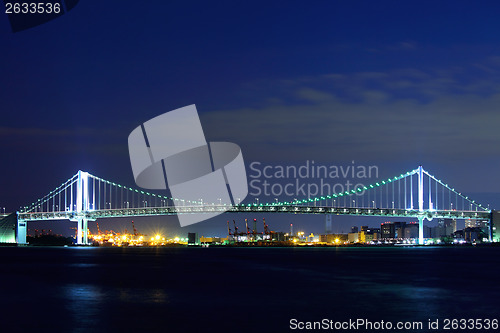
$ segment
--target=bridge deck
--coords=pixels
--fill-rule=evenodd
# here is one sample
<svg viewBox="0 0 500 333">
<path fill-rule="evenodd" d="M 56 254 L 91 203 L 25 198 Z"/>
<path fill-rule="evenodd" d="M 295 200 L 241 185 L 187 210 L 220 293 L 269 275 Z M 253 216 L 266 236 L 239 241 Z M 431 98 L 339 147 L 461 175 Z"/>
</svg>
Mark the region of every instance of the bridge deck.
<svg viewBox="0 0 500 333">
<path fill-rule="evenodd" d="M 76 220 L 80 217 L 84 217 L 90 220 L 94 220 L 98 218 L 110 218 L 140 216 L 154 216 L 184 214 L 198 214 L 219 212 L 236 213 L 281 213 L 304 214 L 323 214 L 342 215 L 396 217 L 415 217 L 422 216 L 429 219 L 433 218 L 478 219 L 490 219 L 491 211 L 473 211 L 439 210 L 432 211 L 426 210 L 420 212 L 414 209 L 363 208 L 316 206 L 290 205 L 283 206 L 273 205 L 239 205 L 227 210 L 227 206 L 221 205 L 199 206 L 176 206 L 132 208 L 114 209 L 108 209 L 80 212 L 41 212 L 19 213 L 19 220 L 33 221 L 38 220 L 59 220 L 63 219 Z"/>
</svg>

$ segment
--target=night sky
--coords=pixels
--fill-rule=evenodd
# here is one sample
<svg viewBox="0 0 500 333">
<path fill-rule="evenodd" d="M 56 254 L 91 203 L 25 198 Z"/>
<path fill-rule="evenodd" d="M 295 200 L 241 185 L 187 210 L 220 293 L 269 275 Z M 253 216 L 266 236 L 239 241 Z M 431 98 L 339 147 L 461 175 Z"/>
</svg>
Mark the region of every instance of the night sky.
<svg viewBox="0 0 500 333">
<path fill-rule="evenodd" d="M 275 165 L 299 165 L 307 160 L 329 165 L 377 165 L 381 180 L 413 169 L 420 165 L 461 192 L 492 208 L 500 208 L 499 185 L 500 145 L 500 4 L 469 1 L 362 1 L 253 1 L 246 4 L 232 1 L 81 1 L 73 10 L 50 22 L 21 32 L 11 33 L 6 14 L 0 14 L 0 113 L 0 207 L 13 211 L 43 196 L 81 169 L 108 180 L 135 187 L 128 154 L 127 139 L 130 132 L 140 124 L 162 113 L 191 104 L 196 104 L 207 140 L 235 142 L 241 147 L 247 165 L 254 161 Z M 224 235 L 226 219 L 254 217 L 227 215 L 181 230 L 175 218 L 137 219 L 144 232 L 156 228 L 168 233 L 195 231 Z M 294 222 L 308 231 L 318 232 L 324 230 L 323 217 L 267 216 L 272 229 L 284 230 L 287 222 Z M 345 222 L 339 217 L 338 231 L 346 231 L 351 224 L 370 224 L 362 218 Z M 110 229 L 121 230 L 128 220 L 102 222 Z"/>
</svg>

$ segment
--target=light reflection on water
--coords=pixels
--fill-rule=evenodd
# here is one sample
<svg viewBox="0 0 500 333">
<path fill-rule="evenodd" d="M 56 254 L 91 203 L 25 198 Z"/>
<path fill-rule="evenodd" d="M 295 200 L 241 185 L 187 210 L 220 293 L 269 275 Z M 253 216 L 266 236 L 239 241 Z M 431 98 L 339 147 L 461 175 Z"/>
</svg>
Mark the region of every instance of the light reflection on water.
<svg viewBox="0 0 500 333">
<path fill-rule="evenodd" d="M 98 266 L 96 264 L 84 263 L 74 263 L 69 265 L 70 267 L 83 268 L 87 268 L 94 267 Z"/>
<path fill-rule="evenodd" d="M 63 287 L 65 295 L 67 295 L 68 299 L 72 301 L 79 301 L 76 303 L 87 302 L 99 302 L 102 295 L 100 291 L 96 286 L 83 284 L 70 284 Z"/>
<path fill-rule="evenodd" d="M 166 293 L 161 289 L 142 289 L 122 288 L 118 288 L 109 296 L 113 297 L 116 292 L 117 298 L 120 302 L 124 302 L 137 304 L 144 303 L 154 303 L 159 304 L 168 303 L 168 299 Z"/>
<path fill-rule="evenodd" d="M 64 303 L 71 315 L 74 322 L 72 329 L 73 332 L 82 332 L 86 329 L 99 327 L 99 312 L 101 308 L 101 302 L 103 295 L 99 287 L 87 284 L 69 284 L 62 287 L 62 294 L 65 298 Z"/>
<path fill-rule="evenodd" d="M 88 284 L 67 284 L 62 287 L 63 303 L 71 315 L 73 323 L 71 330 L 73 332 L 82 332 L 94 329 L 102 329 L 101 324 L 102 314 L 104 307 L 127 307 L 136 308 L 140 312 L 142 306 L 159 305 L 168 303 L 168 297 L 164 290 L 160 289 L 136 288 L 121 288 L 109 287 L 105 291 L 99 286 Z"/>
<path fill-rule="evenodd" d="M 75 311 L 79 311 L 83 308 L 92 310 L 99 307 L 104 298 L 110 298 L 121 302 L 140 303 L 168 303 L 168 297 L 164 290 L 160 289 L 128 288 L 108 288 L 105 293 L 98 287 L 93 285 L 79 284 L 69 284 L 62 287 L 63 291 L 62 294 L 65 295 L 67 302 Z"/>
</svg>

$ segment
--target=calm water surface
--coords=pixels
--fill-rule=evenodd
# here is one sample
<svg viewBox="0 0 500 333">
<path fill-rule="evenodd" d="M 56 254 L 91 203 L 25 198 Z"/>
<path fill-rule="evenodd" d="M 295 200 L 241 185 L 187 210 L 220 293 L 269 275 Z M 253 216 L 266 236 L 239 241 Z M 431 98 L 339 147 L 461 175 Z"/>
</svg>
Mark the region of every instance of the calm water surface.
<svg viewBox="0 0 500 333">
<path fill-rule="evenodd" d="M 338 321 L 361 318 L 389 321 L 423 321 L 448 318 L 500 318 L 500 248 L 220 248 L 0 248 L 1 263 L 0 268 L 1 332 L 289 332 L 289 322 L 292 317 L 302 321 L 314 321 L 326 318 Z"/>
</svg>

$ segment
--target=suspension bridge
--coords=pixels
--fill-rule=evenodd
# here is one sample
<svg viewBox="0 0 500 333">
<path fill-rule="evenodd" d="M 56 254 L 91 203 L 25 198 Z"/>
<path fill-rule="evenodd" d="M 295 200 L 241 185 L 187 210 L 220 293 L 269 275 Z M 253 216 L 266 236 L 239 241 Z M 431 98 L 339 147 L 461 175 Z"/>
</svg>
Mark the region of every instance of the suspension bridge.
<svg viewBox="0 0 500 333">
<path fill-rule="evenodd" d="M 77 244 L 87 244 L 88 222 L 103 218 L 173 215 L 178 214 L 204 214 L 217 212 L 236 213 L 274 213 L 347 215 L 419 218 L 419 243 L 423 245 L 423 221 L 435 218 L 470 219 L 491 219 L 491 211 L 432 175 L 420 166 L 415 169 L 394 177 L 347 191 L 328 195 L 289 201 L 262 202 L 258 199 L 252 203 L 236 203 L 230 207 L 220 202 L 205 202 L 201 199 L 173 198 L 121 185 L 81 171 L 41 198 L 17 212 L 17 224 L 16 241 L 20 244 L 26 243 L 27 223 L 32 221 L 51 220 L 67 220 L 77 222 Z"/>
</svg>

